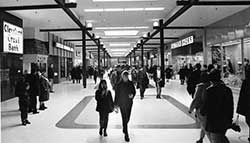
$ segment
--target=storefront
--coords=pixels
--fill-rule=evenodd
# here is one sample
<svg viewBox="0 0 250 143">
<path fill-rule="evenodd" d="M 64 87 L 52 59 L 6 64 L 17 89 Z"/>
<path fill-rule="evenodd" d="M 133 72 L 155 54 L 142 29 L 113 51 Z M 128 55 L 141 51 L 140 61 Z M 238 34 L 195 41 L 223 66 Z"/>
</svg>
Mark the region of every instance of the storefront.
<svg viewBox="0 0 250 143">
<path fill-rule="evenodd" d="M 210 63 L 219 65 L 222 71 L 223 79 L 227 84 L 233 87 L 240 87 L 243 79 L 245 78 L 245 67 L 247 62 L 250 58 L 250 20 L 249 16 L 250 12 L 250 8 L 242 11 L 224 19 L 213 24 L 208 27 L 207 37 L 208 53 L 208 59 L 211 59 Z"/>
<path fill-rule="evenodd" d="M 203 46 L 201 41 L 197 40 L 196 41 L 194 34 L 183 39 L 178 41 L 171 44 L 171 53 L 168 54 L 168 57 L 172 56 L 171 61 L 171 62 L 176 69 L 178 69 L 182 66 L 186 64 L 190 64 L 194 65 L 197 63 L 203 64 L 204 63 L 203 54 Z"/>
<path fill-rule="evenodd" d="M 1 101 L 4 101 L 11 98 L 15 97 L 14 93 L 15 89 L 15 83 L 17 79 L 18 72 L 22 72 L 23 60 L 22 55 L 23 57 L 23 23 L 22 19 L 5 12 L 0 12 L 0 30 L 1 28 L 0 37 L 0 72 L 1 78 L 0 76 L 1 86 Z"/>
<path fill-rule="evenodd" d="M 58 83 L 65 80 L 69 77 L 70 72 L 73 67 L 74 46 L 74 45 L 68 42 L 64 42 L 63 39 L 53 34 L 49 34 L 49 53 L 48 62 L 48 66 L 52 64 L 54 65 L 54 82 L 57 83 Z"/>
</svg>

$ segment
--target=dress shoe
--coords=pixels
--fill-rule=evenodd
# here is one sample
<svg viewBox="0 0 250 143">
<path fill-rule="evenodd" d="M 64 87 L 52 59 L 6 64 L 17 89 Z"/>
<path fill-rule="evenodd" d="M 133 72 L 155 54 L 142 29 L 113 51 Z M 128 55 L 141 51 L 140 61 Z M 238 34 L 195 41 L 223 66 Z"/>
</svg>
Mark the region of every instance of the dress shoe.
<svg viewBox="0 0 250 143">
<path fill-rule="evenodd" d="M 33 114 L 38 114 L 40 112 L 36 111 L 33 111 Z"/>
<path fill-rule="evenodd" d="M 104 137 L 107 137 L 108 136 L 106 131 L 104 131 Z"/>
<path fill-rule="evenodd" d="M 197 143 L 203 143 L 203 140 L 201 139 L 197 141 L 195 142 Z"/>
<path fill-rule="evenodd" d="M 26 122 L 24 121 L 22 121 L 22 125 L 25 126 L 26 126 Z"/>
<path fill-rule="evenodd" d="M 27 120 L 26 121 L 25 120 L 26 124 L 31 124 L 31 122 Z"/>
<path fill-rule="evenodd" d="M 102 128 L 100 128 L 99 131 L 99 135 L 102 136 Z"/>
</svg>

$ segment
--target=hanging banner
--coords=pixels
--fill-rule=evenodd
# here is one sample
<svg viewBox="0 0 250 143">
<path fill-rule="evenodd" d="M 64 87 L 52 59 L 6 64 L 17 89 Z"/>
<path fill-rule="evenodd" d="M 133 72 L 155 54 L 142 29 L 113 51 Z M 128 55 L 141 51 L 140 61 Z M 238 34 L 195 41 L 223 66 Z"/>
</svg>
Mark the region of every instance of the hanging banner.
<svg viewBox="0 0 250 143">
<path fill-rule="evenodd" d="M 22 28 L 9 23 L 4 21 L 3 24 L 3 44 L 3 52 L 11 53 L 22 54 L 23 54 L 23 30 Z"/>
</svg>

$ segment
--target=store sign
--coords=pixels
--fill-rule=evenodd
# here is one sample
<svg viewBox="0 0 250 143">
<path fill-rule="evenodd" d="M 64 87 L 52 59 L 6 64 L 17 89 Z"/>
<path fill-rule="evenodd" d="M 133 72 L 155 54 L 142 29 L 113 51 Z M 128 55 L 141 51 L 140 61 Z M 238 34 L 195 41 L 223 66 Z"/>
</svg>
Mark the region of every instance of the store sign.
<svg viewBox="0 0 250 143">
<path fill-rule="evenodd" d="M 13 53 L 22 54 L 23 54 L 23 30 L 22 28 L 9 23 L 4 21 L 3 24 L 3 46 L 4 44 L 3 48 L 3 52 Z"/>
<path fill-rule="evenodd" d="M 188 37 L 184 39 L 179 41 L 172 44 L 171 45 L 171 49 L 173 49 L 188 45 L 194 43 L 194 36 L 189 36 L 191 37 Z"/>
<path fill-rule="evenodd" d="M 62 49 L 73 52 L 75 50 L 73 48 L 66 46 L 60 43 L 56 43 L 56 47 L 60 48 L 61 49 Z"/>
</svg>

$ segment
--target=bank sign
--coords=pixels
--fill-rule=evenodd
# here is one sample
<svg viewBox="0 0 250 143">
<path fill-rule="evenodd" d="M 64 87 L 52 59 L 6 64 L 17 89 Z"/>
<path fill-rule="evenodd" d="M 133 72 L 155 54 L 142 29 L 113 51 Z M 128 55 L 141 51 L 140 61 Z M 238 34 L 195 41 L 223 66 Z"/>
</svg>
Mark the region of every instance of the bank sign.
<svg viewBox="0 0 250 143">
<path fill-rule="evenodd" d="M 4 21 L 3 24 L 3 52 L 11 53 L 22 54 L 23 54 L 23 29 L 19 27 Z"/>
<path fill-rule="evenodd" d="M 171 49 L 173 49 L 181 47 L 194 43 L 194 36 L 189 36 L 191 37 L 188 37 L 184 39 L 179 41 L 172 44 L 171 45 Z"/>
</svg>

